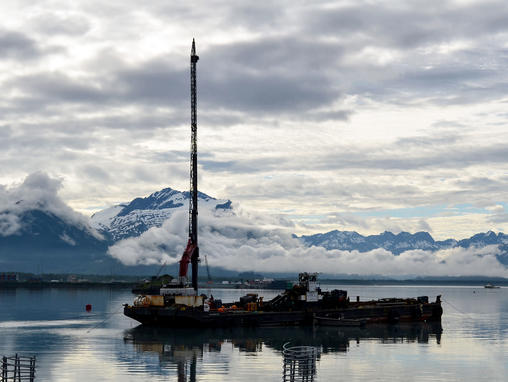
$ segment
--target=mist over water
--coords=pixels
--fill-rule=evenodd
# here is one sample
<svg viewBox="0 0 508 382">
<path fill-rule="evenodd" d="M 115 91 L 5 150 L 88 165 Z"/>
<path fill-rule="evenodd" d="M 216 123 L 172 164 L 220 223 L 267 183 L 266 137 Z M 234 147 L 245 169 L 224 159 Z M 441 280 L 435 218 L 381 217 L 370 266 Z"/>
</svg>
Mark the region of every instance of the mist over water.
<svg viewBox="0 0 508 382">
<path fill-rule="evenodd" d="M 442 294 L 444 312 L 441 331 L 438 327 L 424 324 L 368 326 L 364 328 L 268 328 L 259 329 L 237 328 L 221 330 L 180 330 L 145 328 L 122 315 L 122 303 L 131 303 L 134 296 L 127 290 L 93 289 L 4 289 L 0 291 L 0 355 L 11 355 L 17 353 L 37 356 L 37 381 L 136 381 L 149 379 L 153 381 L 281 381 L 283 366 L 282 346 L 286 343 L 315 346 L 320 350 L 314 377 L 315 381 L 349 380 L 436 381 L 502 381 L 508 373 L 508 289 L 487 290 L 482 287 L 424 286 L 356 286 L 332 286 L 347 290 L 351 298 L 413 297 L 427 294 L 432 301 L 437 294 Z M 202 293 L 212 293 L 215 298 L 231 301 L 248 292 L 257 292 L 271 299 L 278 291 L 212 290 L 202 289 Z M 92 304 L 92 313 L 85 312 L 85 304 Z"/>
</svg>

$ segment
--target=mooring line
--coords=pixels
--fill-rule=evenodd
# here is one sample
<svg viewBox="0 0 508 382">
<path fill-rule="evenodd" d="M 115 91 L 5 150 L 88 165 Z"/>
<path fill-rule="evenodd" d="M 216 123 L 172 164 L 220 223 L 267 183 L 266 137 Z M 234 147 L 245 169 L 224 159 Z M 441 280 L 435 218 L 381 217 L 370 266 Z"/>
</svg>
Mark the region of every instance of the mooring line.
<svg viewBox="0 0 508 382">
<path fill-rule="evenodd" d="M 469 314 L 471 313 L 467 313 L 461 310 L 454 305 L 448 301 L 443 299 L 440 300 L 443 302 L 444 302 L 450 306 L 458 312 L 464 315 L 469 317 L 470 318 L 474 318 Z"/>
<path fill-rule="evenodd" d="M 107 313 L 107 317 L 103 320 L 97 324 L 90 328 L 86 331 L 87 334 L 91 332 L 93 330 L 97 328 L 103 324 L 113 316 L 117 314 L 119 314 L 123 312 L 123 308 L 113 313 Z"/>
</svg>

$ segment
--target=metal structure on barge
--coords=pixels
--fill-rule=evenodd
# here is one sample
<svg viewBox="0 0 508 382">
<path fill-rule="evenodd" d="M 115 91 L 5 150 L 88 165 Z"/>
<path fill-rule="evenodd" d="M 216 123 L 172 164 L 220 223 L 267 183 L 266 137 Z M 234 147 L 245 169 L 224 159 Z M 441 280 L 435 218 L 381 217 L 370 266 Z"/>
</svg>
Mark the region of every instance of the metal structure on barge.
<svg viewBox="0 0 508 382">
<path fill-rule="evenodd" d="M 291 326 L 307 325 L 358 326 L 371 323 L 409 321 L 440 321 L 442 313 L 440 296 L 430 303 L 427 296 L 402 299 L 395 298 L 367 301 L 350 301 L 345 290 L 321 291 L 316 273 L 301 273 L 297 284 L 271 300 L 265 301 L 256 294 L 249 294 L 232 303 L 223 303 L 205 295 L 198 295 L 198 268 L 199 258 L 198 235 L 197 137 L 197 98 L 196 65 L 199 59 L 196 53 L 195 41 L 193 39 L 190 58 L 191 103 L 191 145 L 190 168 L 189 223 L 189 238 L 180 262 L 178 279 L 174 282 L 164 285 L 158 295 L 141 295 L 136 298 L 133 305 L 124 304 L 124 314 L 146 325 L 152 325 L 174 327 L 203 327 L 272 326 L 276 325 Z M 187 276 L 189 262 L 193 266 L 190 286 Z"/>
</svg>

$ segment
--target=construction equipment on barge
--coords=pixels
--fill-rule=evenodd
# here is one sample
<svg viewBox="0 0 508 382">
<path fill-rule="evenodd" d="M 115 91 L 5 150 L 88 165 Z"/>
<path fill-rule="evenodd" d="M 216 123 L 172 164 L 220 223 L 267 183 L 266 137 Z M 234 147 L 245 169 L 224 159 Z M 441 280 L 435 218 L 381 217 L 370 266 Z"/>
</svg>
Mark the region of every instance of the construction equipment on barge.
<svg viewBox="0 0 508 382">
<path fill-rule="evenodd" d="M 157 325 L 171 327 L 203 327 L 270 326 L 288 326 L 309 325 L 315 323 L 322 325 L 335 325 L 358 322 L 362 324 L 384 322 L 395 323 L 401 321 L 440 321 L 442 313 L 440 296 L 430 303 L 427 296 L 403 299 L 395 298 L 361 302 L 348 300 L 347 292 L 342 290 L 322 291 L 319 286 L 316 273 L 301 273 L 297 284 L 269 301 L 265 301 L 256 294 L 249 294 L 232 303 L 223 303 L 205 295 L 198 295 L 198 269 L 199 257 L 198 234 L 197 139 L 197 112 L 196 65 L 199 59 L 193 39 L 190 58 L 191 106 L 191 145 L 190 168 L 189 231 L 187 246 L 180 261 L 178 280 L 164 285 L 156 295 L 143 295 L 136 298 L 133 305 L 124 304 L 124 314 L 146 325 Z M 189 262 L 193 268 L 190 285 L 187 276 Z"/>
</svg>

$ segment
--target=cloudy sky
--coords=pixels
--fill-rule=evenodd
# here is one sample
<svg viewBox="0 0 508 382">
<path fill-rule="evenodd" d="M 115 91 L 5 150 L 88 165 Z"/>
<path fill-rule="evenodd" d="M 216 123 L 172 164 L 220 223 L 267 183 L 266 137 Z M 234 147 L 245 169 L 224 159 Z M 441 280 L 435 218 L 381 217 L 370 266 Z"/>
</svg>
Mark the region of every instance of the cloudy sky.
<svg viewBox="0 0 508 382">
<path fill-rule="evenodd" d="M 192 37 L 196 38 L 198 54 L 198 103 L 200 190 L 215 197 L 234 200 L 245 209 L 268 215 L 281 215 L 295 223 L 294 233 L 322 232 L 335 229 L 368 233 L 427 230 L 437 239 L 467 237 L 482 230 L 508 231 L 508 5 L 507 1 L 300 1 L 256 2 L 202 1 L 123 1 L 3 0 L 0 4 L 2 19 L 0 30 L 0 184 L 8 189 L 16 187 L 30 174 L 42 172 L 61 181 L 60 197 L 71 207 L 86 214 L 168 187 L 187 190 L 190 128 L 189 87 L 189 53 Z"/>
</svg>

